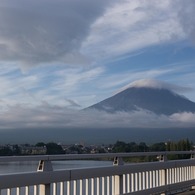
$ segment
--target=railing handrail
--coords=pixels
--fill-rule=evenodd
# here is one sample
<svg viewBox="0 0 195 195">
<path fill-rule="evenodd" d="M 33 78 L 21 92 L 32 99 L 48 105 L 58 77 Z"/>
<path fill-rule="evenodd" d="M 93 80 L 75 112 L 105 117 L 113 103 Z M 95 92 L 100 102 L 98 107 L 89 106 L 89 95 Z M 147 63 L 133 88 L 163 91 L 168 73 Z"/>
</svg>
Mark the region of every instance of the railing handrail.
<svg viewBox="0 0 195 195">
<path fill-rule="evenodd" d="M 26 195 L 31 189 L 35 192 L 42 195 L 56 194 L 59 191 L 61 195 L 65 190 L 68 195 L 77 193 L 89 195 L 90 194 L 95 194 L 95 189 L 98 195 L 100 191 L 103 192 L 107 191 L 107 194 L 112 194 L 116 195 L 121 194 L 131 194 L 133 195 L 152 194 L 156 193 L 161 194 L 168 192 L 171 194 L 178 192 L 178 190 L 183 191 L 191 189 L 195 182 L 195 164 L 194 151 L 164 151 L 162 152 L 147 152 L 125 153 L 115 153 L 93 154 L 84 154 L 52 155 L 30 156 L 20 156 L 0 157 L 0 162 L 29 161 L 39 161 L 37 172 L 28 172 L 0 175 L 0 193 L 7 189 L 7 194 L 11 194 L 12 190 L 16 190 L 17 194 L 21 194 L 24 189 Z M 51 161 L 66 160 L 70 160 L 99 159 L 114 158 L 114 165 L 121 165 L 119 166 L 87 167 L 81 168 L 73 168 L 61 170 L 53 170 Z M 124 164 L 119 161 L 126 157 L 140 157 L 142 156 L 159 156 L 160 161 L 139 163 Z M 173 155 L 176 154 L 192 154 L 191 159 L 169 160 L 165 159 L 167 155 Z"/>
<path fill-rule="evenodd" d="M 0 162 L 8 162 L 27 161 L 38 161 L 42 160 L 47 161 L 52 161 L 71 160 L 82 160 L 97 159 L 101 159 L 108 158 L 106 159 L 118 157 L 124 158 L 127 157 L 138 157 L 151 156 L 155 156 L 164 155 L 164 156 L 176 154 L 188 154 L 195 155 L 195 151 L 194 150 L 192 151 L 170 151 L 152 152 L 140 152 L 122 153 L 108 153 L 90 154 L 69 154 L 51 155 L 37 155 L 19 156 L 4 156 L 0 157 Z"/>
</svg>

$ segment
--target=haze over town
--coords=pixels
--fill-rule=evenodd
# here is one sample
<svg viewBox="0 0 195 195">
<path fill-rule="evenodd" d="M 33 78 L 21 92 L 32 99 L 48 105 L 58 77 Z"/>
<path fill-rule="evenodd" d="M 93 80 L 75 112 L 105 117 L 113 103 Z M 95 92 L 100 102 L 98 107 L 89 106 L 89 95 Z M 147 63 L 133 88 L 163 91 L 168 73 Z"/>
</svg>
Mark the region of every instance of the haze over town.
<svg viewBox="0 0 195 195">
<path fill-rule="evenodd" d="M 93 138 L 93 133 L 103 132 L 110 136 L 111 129 L 115 129 L 113 135 L 116 135 L 113 139 L 117 139 L 117 129 L 140 129 L 139 137 L 144 130 L 168 128 L 177 129 L 193 129 L 195 125 L 195 114 L 191 112 L 183 112 L 170 115 L 160 115 L 141 109 L 131 112 L 123 112 L 109 113 L 98 110 L 82 110 L 113 95 L 131 86 L 142 87 L 165 88 L 181 95 L 195 102 L 195 91 L 194 87 L 195 79 L 195 0 L 152 0 L 148 1 L 142 0 L 100 0 L 96 1 L 86 0 L 46 0 L 16 0 L 12 1 L 0 0 L 0 7 L 0 125 L 1 142 L 12 142 L 27 139 L 37 141 L 48 138 L 57 140 L 71 137 L 72 141 L 77 141 L 75 136 L 84 140 L 87 134 L 89 140 Z M 98 137 L 103 142 L 104 137 Z"/>
</svg>

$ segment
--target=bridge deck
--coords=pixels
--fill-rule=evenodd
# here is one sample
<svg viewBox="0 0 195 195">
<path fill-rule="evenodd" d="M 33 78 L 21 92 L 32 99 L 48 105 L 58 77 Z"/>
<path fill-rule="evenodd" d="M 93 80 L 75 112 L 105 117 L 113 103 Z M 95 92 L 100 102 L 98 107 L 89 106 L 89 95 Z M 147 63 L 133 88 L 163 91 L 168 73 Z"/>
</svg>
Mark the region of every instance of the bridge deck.
<svg viewBox="0 0 195 195">
<path fill-rule="evenodd" d="M 178 193 L 174 195 L 195 195 L 195 190 L 191 190 L 193 191 L 182 192 L 184 193 Z"/>
</svg>

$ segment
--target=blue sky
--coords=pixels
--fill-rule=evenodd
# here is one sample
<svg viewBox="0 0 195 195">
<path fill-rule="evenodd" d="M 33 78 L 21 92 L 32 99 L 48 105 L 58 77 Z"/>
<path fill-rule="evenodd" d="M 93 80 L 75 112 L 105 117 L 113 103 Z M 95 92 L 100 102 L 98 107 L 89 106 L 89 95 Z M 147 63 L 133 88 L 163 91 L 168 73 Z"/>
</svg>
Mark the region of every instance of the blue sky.
<svg viewBox="0 0 195 195">
<path fill-rule="evenodd" d="M 186 90 L 181 90 L 180 93 L 193 101 L 195 101 L 195 14 L 195 0 L 100 0 L 96 1 L 90 0 L 16 0 L 0 0 L 0 87 L 1 129 L 12 128 L 16 126 L 33 127 L 42 124 L 48 125 L 48 121 L 54 120 L 52 125 L 69 126 L 63 122 L 66 115 L 75 117 L 74 110 L 82 109 L 115 94 L 120 89 L 132 82 L 143 79 L 154 79 L 186 88 Z M 189 121 L 193 120 L 195 115 L 188 115 Z M 179 120 L 186 117 L 178 116 Z M 52 115 L 47 115 L 49 110 Z M 84 121 L 83 115 L 81 121 Z"/>
</svg>

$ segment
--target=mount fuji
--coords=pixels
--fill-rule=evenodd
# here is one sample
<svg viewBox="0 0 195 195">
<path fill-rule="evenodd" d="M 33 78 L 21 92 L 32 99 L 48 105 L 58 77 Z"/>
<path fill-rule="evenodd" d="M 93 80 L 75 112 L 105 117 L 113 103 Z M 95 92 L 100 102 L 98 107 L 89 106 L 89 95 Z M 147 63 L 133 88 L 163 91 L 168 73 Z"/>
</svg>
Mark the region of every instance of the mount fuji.
<svg viewBox="0 0 195 195">
<path fill-rule="evenodd" d="M 171 115 L 175 113 L 190 112 L 195 113 L 195 103 L 191 101 L 185 97 L 175 92 L 178 91 L 185 90 L 183 88 L 165 83 L 154 80 L 141 80 L 130 84 L 130 85 L 123 89 L 119 92 L 111 97 L 108 98 L 102 101 L 87 108 L 88 109 L 96 109 L 101 111 L 105 111 L 111 113 L 122 111 L 125 112 L 130 112 L 138 110 L 146 110 L 154 113 L 159 115 L 162 114 L 167 115 Z"/>
</svg>

